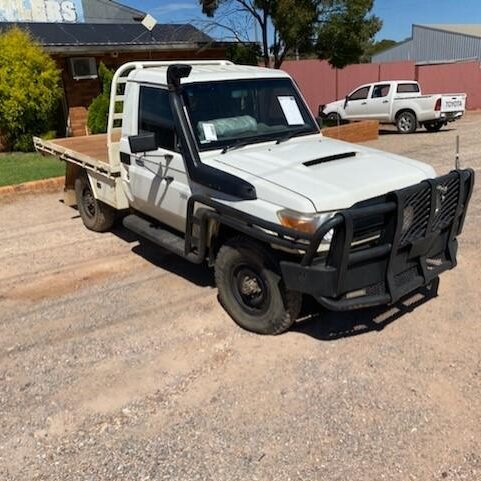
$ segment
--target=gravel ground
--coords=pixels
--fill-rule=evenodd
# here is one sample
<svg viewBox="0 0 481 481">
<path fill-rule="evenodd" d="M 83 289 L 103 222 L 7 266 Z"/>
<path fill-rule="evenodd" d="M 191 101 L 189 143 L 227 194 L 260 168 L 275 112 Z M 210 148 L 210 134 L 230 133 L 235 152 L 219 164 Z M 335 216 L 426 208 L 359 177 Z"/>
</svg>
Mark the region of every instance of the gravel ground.
<svg viewBox="0 0 481 481">
<path fill-rule="evenodd" d="M 443 276 L 438 297 L 421 296 L 389 310 L 373 309 L 347 314 L 319 312 L 284 335 L 274 338 L 257 336 L 239 330 L 218 305 L 210 271 L 140 244 L 124 229 L 101 235 L 84 230 L 76 212 L 59 202 L 59 194 L 20 198 L 0 206 L 0 481 L 42 480 L 176 480 L 267 480 L 391 481 L 422 480 L 481 480 L 481 378 L 479 313 L 481 306 L 480 212 L 481 198 L 476 190 L 460 247 L 459 267 Z M 481 115 L 471 114 L 449 131 L 401 136 L 389 130 L 371 145 L 432 163 L 442 174 L 454 164 L 454 138 L 461 134 L 462 162 L 479 170 Z"/>
</svg>

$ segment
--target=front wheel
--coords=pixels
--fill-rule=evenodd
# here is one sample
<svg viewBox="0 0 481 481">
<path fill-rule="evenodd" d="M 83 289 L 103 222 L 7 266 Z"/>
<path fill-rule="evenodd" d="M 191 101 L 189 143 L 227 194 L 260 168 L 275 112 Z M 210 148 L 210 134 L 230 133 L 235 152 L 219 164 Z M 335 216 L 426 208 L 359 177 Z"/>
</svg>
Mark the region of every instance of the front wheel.
<svg viewBox="0 0 481 481">
<path fill-rule="evenodd" d="M 107 231 L 113 226 L 115 219 L 115 210 L 109 206 L 95 198 L 88 179 L 84 174 L 75 180 L 75 190 L 77 207 L 84 224 L 88 229 L 98 232 L 103 232 Z"/>
<path fill-rule="evenodd" d="M 405 111 L 400 113 L 396 119 L 396 123 L 398 131 L 402 134 L 407 134 L 414 133 L 417 129 L 417 119 L 414 113 L 409 111 Z"/>
<path fill-rule="evenodd" d="M 428 132 L 437 132 L 442 128 L 444 124 L 441 122 L 427 122 L 429 123 L 425 123 L 424 126 Z"/>
<path fill-rule="evenodd" d="M 326 119 L 330 122 L 338 124 L 341 124 L 342 122 L 342 118 L 339 113 L 335 112 L 330 112 L 326 117 Z"/>
<path fill-rule="evenodd" d="M 301 309 L 302 294 L 285 289 L 278 271 L 277 263 L 271 252 L 265 247 L 245 237 L 237 237 L 224 244 L 218 252 L 215 265 L 215 278 L 221 303 L 229 314 L 238 325 L 247 330 L 261 334 L 277 335 L 289 329 L 297 318 Z"/>
</svg>

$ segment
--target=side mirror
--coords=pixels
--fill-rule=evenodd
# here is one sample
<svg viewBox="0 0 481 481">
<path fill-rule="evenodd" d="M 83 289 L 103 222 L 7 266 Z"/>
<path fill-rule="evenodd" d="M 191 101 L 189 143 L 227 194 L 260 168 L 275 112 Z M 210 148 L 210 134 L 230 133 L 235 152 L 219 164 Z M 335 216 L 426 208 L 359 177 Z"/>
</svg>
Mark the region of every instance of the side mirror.
<svg viewBox="0 0 481 481">
<path fill-rule="evenodd" d="M 157 150 L 158 146 L 155 133 L 147 133 L 143 134 L 129 136 L 128 139 L 131 153 L 140 153 L 149 152 Z"/>
</svg>

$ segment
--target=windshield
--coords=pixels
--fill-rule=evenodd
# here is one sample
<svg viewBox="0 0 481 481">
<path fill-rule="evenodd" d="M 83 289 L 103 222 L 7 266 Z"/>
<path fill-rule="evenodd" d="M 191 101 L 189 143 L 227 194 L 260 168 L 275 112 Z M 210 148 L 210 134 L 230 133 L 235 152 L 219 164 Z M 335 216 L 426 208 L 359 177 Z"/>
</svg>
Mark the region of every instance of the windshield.
<svg viewBox="0 0 481 481">
<path fill-rule="evenodd" d="M 200 151 L 231 147 L 270 140 L 280 140 L 290 136 L 319 133 L 318 128 L 306 106 L 300 97 L 291 80 L 287 79 L 263 79 L 197 83 L 184 86 L 184 98 Z"/>
</svg>

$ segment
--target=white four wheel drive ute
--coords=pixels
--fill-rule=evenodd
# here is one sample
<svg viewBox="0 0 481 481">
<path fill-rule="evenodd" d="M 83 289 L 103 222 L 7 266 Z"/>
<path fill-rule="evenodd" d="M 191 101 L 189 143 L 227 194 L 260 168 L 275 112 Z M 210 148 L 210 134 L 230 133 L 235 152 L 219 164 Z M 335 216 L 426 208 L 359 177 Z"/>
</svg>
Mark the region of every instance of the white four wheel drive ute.
<svg viewBox="0 0 481 481">
<path fill-rule="evenodd" d="M 393 124 L 397 126 L 399 132 L 403 134 L 414 133 L 420 124 L 430 132 L 437 132 L 444 126 L 459 119 L 464 115 L 466 104 L 466 94 L 446 94 L 422 95 L 419 83 L 411 81 L 384 81 L 358 87 L 343 100 L 332 102 L 319 108 L 320 115 L 332 121 L 369 120 L 377 120 L 382 123 Z"/>
<path fill-rule="evenodd" d="M 263 334 L 278 334 L 288 329 L 299 315 L 303 295 L 313 296 L 323 307 L 339 311 L 393 303 L 423 286 L 435 284 L 441 272 L 456 266 L 457 237 L 461 232 L 474 181 L 473 170 L 457 170 L 438 178 L 431 166 L 410 159 L 322 137 L 317 124 L 293 80 L 283 71 L 236 65 L 223 61 L 181 63 L 165 62 L 142 62 L 123 65 L 114 76 L 107 135 L 45 141 L 34 139 L 38 150 L 67 161 L 65 202 L 77 205 L 85 226 L 96 231 L 108 230 L 121 213 L 125 227 L 154 243 L 196 264 L 206 261 L 214 267 L 220 302 L 241 327 Z"/>
</svg>

